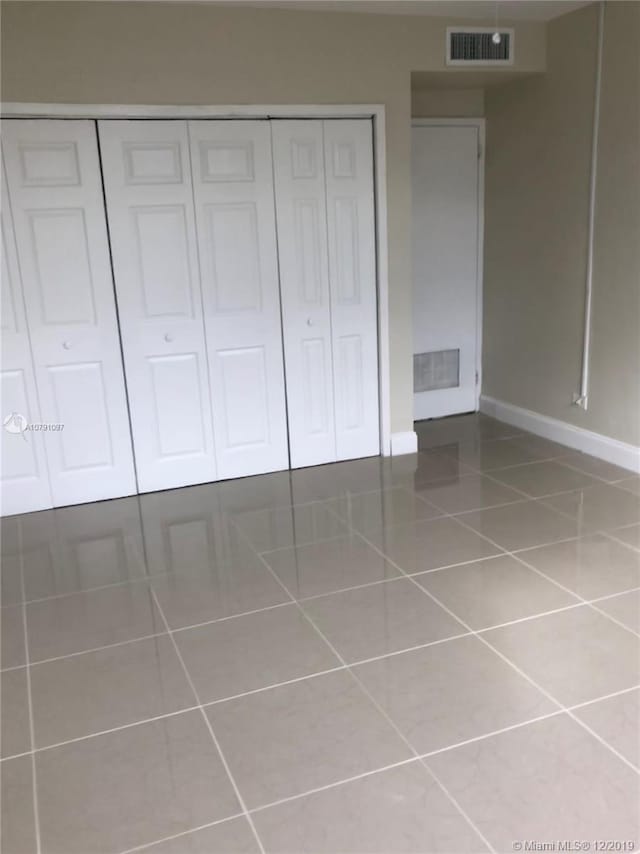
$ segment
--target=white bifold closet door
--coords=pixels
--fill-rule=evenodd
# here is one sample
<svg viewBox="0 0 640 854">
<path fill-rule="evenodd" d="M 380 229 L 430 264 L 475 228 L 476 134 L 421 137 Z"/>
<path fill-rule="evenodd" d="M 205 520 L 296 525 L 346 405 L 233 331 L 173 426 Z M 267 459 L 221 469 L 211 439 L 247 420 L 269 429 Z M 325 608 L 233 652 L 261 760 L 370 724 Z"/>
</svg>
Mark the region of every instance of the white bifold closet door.
<svg viewBox="0 0 640 854">
<path fill-rule="evenodd" d="M 212 394 L 213 418 L 219 478 L 230 478 L 284 469 L 289 465 L 279 289 L 271 143 L 269 121 L 232 120 L 228 121 L 190 121 L 189 128 L 207 348 Z"/>
<path fill-rule="evenodd" d="M 187 123 L 182 121 L 117 121 L 100 121 L 99 131 L 107 207 L 139 488 L 143 492 L 215 480 L 217 476 L 211 413 L 211 397 L 207 362 L 194 213 Z"/>
<path fill-rule="evenodd" d="M 278 237 L 281 282 L 291 463 L 293 468 L 379 454 L 379 430 L 376 283 L 372 139 L 371 121 L 363 120 L 290 120 L 272 122 Z"/>
<path fill-rule="evenodd" d="M 42 422 L 64 424 L 63 430 L 43 434 L 53 503 L 58 506 L 136 493 L 136 486 L 110 262 L 95 124 L 91 121 L 9 120 L 3 121 L 3 147 L 40 411 Z"/>
<path fill-rule="evenodd" d="M 1 231 L 2 235 L 1 260 L 1 347 L 0 394 L 4 427 L 2 431 L 1 450 L 2 467 L 0 504 L 2 516 L 42 509 L 53 506 L 46 463 L 43 433 L 24 430 L 25 425 L 41 422 L 40 416 L 16 250 L 12 219 L 3 164 L 2 179 Z"/>
</svg>

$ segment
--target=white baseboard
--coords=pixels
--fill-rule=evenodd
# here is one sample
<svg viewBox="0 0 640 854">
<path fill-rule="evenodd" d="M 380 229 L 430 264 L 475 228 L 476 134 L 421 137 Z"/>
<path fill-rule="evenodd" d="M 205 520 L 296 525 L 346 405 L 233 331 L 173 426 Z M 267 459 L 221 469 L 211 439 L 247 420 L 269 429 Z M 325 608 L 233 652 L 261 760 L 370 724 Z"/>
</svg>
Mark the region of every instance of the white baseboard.
<svg viewBox="0 0 640 854">
<path fill-rule="evenodd" d="M 415 454 L 418 450 L 418 441 L 416 431 L 408 431 L 404 432 L 399 432 L 391 434 L 391 455 L 394 456 L 408 454 Z"/>
<path fill-rule="evenodd" d="M 559 420 L 483 395 L 480 399 L 480 411 L 499 420 L 591 455 L 640 474 L 640 448 Z"/>
</svg>

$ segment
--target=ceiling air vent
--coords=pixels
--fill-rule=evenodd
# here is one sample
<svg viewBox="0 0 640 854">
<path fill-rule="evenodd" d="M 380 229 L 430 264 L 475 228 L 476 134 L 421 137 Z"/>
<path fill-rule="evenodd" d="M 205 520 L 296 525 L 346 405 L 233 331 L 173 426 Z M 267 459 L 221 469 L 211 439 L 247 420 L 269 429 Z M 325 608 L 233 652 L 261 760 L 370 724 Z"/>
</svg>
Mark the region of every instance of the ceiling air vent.
<svg viewBox="0 0 640 854">
<path fill-rule="evenodd" d="M 475 65 L 513 65 L 514 30 L 506 28 L 496 29 L 484 27 L 448 27 L 446 35 L 446 65 L 462 66 Z M 499 40 L 495 39 L 496 32 L 501 36 Z"/>
</svg>

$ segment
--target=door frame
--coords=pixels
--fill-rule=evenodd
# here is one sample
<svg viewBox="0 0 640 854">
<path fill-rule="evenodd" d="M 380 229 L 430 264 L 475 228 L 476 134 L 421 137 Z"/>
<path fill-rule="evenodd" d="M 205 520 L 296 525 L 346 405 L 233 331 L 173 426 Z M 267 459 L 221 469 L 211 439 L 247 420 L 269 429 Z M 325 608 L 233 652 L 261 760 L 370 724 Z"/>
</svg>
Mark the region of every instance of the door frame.
<svg viewBox="0 0 640 854">
<path fill-rule="evenodd" d="M 478 131 L 478 201 L 477 238 L 476 269 L 476 352 L 475 356 L 476 384 L 475 389 L 476 411 L 479 411 L 482 386 L 482 354 L 483 332 L 483 277 L 484 255 L 484 226 L 485 184 L 486 118 L 476 117 L 469 118 L 412 118 L 411 127 L 475 127 Z"/>
<path fill-rule="evenodd" d="M 367 118 L 371 120 L 373 133 L 374 193 L 378 335 L 378 367 L 380 452 L 384 457 L 392 454 L 390 380 L 388 244 L 386 168 L 386 133 L 385 106 L 381 104 L 350 104 L 328 105 L 306 104 L 288 105 L 148 105 L 5 102 L 1 106 L 1 118 L 67 118 L 96 120 L 103 119 L 293 119 Z"/>
</svg>

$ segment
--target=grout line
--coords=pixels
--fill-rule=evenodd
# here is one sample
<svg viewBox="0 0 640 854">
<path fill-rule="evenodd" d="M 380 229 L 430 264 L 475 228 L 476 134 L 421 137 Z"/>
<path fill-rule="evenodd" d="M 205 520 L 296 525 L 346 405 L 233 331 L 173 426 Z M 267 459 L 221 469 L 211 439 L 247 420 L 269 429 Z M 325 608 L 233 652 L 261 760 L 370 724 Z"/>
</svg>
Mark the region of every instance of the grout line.
<svg viewBox="0 0 640 854">
<path fill-rule="evenodd" d="M 33 709 L 33 700 L 31 678 L 30 652 L 27 619 L 27 609 L 26 602 L 22 602 L 23 637 L 25 652 L 26 680 L 27 694 L 27 704 L 31 753 L 32 786 L 34 821 L 34 827 L 36 839 L 36 853 L 40 854 L 42 849 L 38 799 L 36 758 L 34 750 L 35 746 L 35 729 Z M 21 547 L 20 552 L 20 572 L 21 594 L 24 601 L 25 595 L 24 560 L 24 553 Z M 18 522 L 18 534 L 21 546 L 23 538 L 22 522 Z"/>
<path fill-rule="evenodd" d="M 600 532 L 617 543 L 626 547 L 630 549 L 635 553 L 640 551 L 640 546 L 635 546 L 623 540 L 616 536 L 616 532 L 620 530 L 625 530 L 630 527 L 637 527 L 638 523 L 634 523 L 624 528 L 617 528 L 612 531 L 607 530 Z"/>
<path fill-rule="evenodd" d="M 231 816 L 189 829 L 185 831 L 148 842 L 138 846 L 121 851 L 120 854 L 135 854 L 135 852 L 143 851 L 158 844 L 183 838 L 191 834 L 237 819 L 245 818 L 244 813 L 240 812 Z"/>
<path fill-rule="evenodd" d="M 356 683 L 373 704 L 378 711 L 390 725 L 415 757 L 413 758 L 419 759 L 419 755 L 410 742 L 385 711 L 370 693 L 352 669 L 338 651 L 306 612 L 300 603 L 296 601 L 296 605 L 299 609 L 302 615 L 332 651 Z M 497 853 L 489 843 L 470 818 L 436 776 L 431 769 L 425 768 L 461 815 L 493 854 Z M 332 509 L 328 508 L 329 512 L 337 516 Z M 349 525 L 349 532 L 354 533 L 353 529 Z M 265 565 L 272 571 L 265 560 Z M 358 534 L 362 539 L 366 542 L 365 538 Z"/>
<path fill-rule="evenodd" d="M 133 637 L 126 640 L 116 642 L 96 647 L 81 650 L 45 659 L 30 662 L 32 667 L 43 665 L 69 658 L 74 658 L 80 656 L 98 652 L 108 649 L 112 649 L 132 643 L 162 637 L 167 634 L 166 630 L 139 637 Z"/>
<path fill-rule="evenodd" d="M 208 717 L 206 713 L 188 669 L 159 602 L 153 589 L 151 589 L 152 597 L 164 623 L 191 689 L 195 698 L 203 720 L 208 730 L 228 777 L 244 815 L 249 823 L 261 853 L 266 854 L 264 848 L 237 784 Z"/>
<path fill-rule="evenodd" d="M 577 724 L 581 726 L 632 769 L 638 773 L 638 769 L 622 754 L 583 722 L 549 692 L 540 685 L 514 662 L 493 645 L 479 632 L 472 629 L 462 618 L 458 616 L 434 595 L 424 588 L 417 584 L 413 576 L 406 575 L 398 564 L 391 561 L 403 574 L 430 596 L 435 602 L 457 620 L 483 643 L 532 685 L 536 688 L 562 711 L 566 712 Z M 487 537 L 483 537 L 489 542 L 493 542 Z M 463 526 L 472 529 L 467 524 Z M 485 632 L 489 630 L 481 630 Z"/>
</svg>

